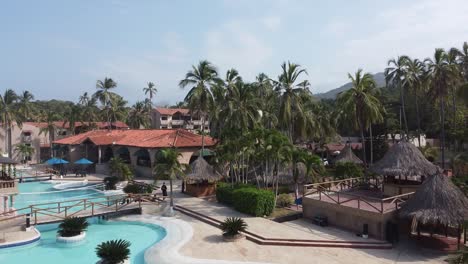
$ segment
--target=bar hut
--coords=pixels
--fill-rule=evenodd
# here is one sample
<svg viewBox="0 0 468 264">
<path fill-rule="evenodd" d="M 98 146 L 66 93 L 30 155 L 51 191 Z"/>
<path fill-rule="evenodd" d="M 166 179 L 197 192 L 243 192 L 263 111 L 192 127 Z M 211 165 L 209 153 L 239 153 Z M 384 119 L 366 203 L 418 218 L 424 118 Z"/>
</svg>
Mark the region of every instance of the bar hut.
<svg viewBox="0 0 468 264">
<path fill-rule="evenodd" d="M 339 155 L 335 158 L 334 163 L 336 164 L 342 162 L 340 163 L 345 163 L 349 162 L 357 164 L 363 164 L 363 161 L 353 153 L 351 146 L 348 143 L 342 150 Z"/>
<path fill-rule="evenodd" d="M 186 175 L 185 179 L 186 183 L 186 193 L 192 196 L 196 197 L 200 197 L 209 196 L 215 194 L 216 186 L 216 182 L 222 177 L 219 173 L 215 171 L 213 167 L 200 155 L 197 159 L 190 164 L 190 172 Z"/>
<path fill-rule="evenodd" d="M 427 176 L 434 175 L 443 172 L 440 168 L 427 160 L 418 148 L 409 142 L 399 142 L 391 147 L 384 157 L 373 165 L 370 169 L 370 171 L 384 177 L 383 178 L 383 192 L 385 196 L 393 196 L 408 193 L 415 192 Z"/>
<path fill-rule="evenodd" d="M 411 220 L 411 230 L 410 235 L 426 246 L 449 251 L 459 249 L 463 225 L 465 216 L 468 209 L 468 200 L 462 191 L 453 184 L 450 179 L 442 174 L 437 174 L 428 177 L 426 180 L 401 208 L 399 214 L 401 218 Z"/>
</svg>

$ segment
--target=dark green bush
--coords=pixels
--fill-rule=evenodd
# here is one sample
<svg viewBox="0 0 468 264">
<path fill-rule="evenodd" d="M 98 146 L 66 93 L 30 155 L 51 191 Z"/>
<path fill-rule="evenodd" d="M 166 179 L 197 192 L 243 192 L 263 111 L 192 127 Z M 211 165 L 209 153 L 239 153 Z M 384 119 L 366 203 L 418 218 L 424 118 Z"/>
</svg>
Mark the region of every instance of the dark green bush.
<svg viewBox="0 0 468 264">
<path fill-rule="evenodd" d="M 116 184 L 120 181 L 118 177 L 116 176 L 109 176 L 104 178 L 105 188 L 107 190 L 115 190 L 116 188 Z"/>
<path fill-rule="evenodd" d="M 234 190 L 242 188 L 255 188 L 254 186 L 246 184 L 235 184 L 233 185 L 229 183 L 221 182 L 217 184 L 216 195 L 217 201 L 228 205 L 233 205 L 233 194 Z"/>
<path fill-rule="evenodd" d="M 140 194 L 143 193 L 150 193 L 154 190 L 153 189 L 151 185 L 135 184 L 129 184 L 123 188 L 123 191 L 126 193 Z"/>
<path fill-rule="evenodd" d="M 70 237 L 80 235 L 80 233 L 86 231 L 86 230 L 89 225 L 86 219 L 87 218 L 73 217 L 68 217 L 63 220 L 63 221 L 59 226 L 57 233 L 61 236 L 64 237 Z"/>
<path fill-rule="evenodd" d="M 241 218 L 232 217 L 228 217 L 221 223 L 221 227 L 224 236 L 233 236 L 237 235 L 241 232 L 246 231 L 247 225 L 247 223 Z"/>
<path fill-rule="evenodd" d="M 336 164 L 335 173 L 335 178 L 342 179 L 349 178 L 362 177 L 364 174 L 363 167 L 360 165 L 350 162 L 340 162 Z"/>
<path fill-rule="evenodd" d="M 251 215 L 258 216 L 270 215 L 274 208 L 274 193 L 268 190 L 260 190 L 253 188 L 247 187 L 249 188 L 243 188 L 237 189 L 233 191 L 233 202 L 234 208 L 240 212 L 246 213 Z"/>
<path fill-rule="evenodd" d="M 121 239 L 117 240 L 112 240 L 103 242 L 96 247 L 96 253 L 98 257 L 102 260 L 102 263 L 111 264 L 117 264 L 121 263 L 129 258 L 130 254 L 130 250 L 131 242 L 124 240 Z"/>
</svg>

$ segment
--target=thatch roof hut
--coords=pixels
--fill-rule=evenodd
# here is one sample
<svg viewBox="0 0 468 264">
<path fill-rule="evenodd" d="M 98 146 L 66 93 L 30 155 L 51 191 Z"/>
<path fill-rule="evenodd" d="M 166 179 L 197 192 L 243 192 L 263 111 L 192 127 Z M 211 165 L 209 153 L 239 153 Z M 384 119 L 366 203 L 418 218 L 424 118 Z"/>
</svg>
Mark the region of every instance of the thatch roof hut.
<svg viewBox="0 0 468 264">
<path fill-rule="evenodd" d="M 400 142 L 397 144 L 393 145 L 383 158 L 374 164 L 370 169 L 371 171 L 380 175 L 387 176 L 404 177 L 423 176 L 425 177 L 438 174 L 443 171 L 437 166 L 428 161 L 417 147 L 408 142 Z"/>
<path fill-rule="evenodd" d="M 441 224 L 445 225 L 456 226 L 463 222 L 466 212 L 468 212 L 468 200 L 462 191 L 452 183 L 449 178 L 441 174 L 440 174 L 430 176 L 406 202 L 405 202 L 400 210 L 400 216 L 404 218 L 410 218 L 424 224 Z"/>
<path fill-rule="evenodd" d="M 346 162 L 350 162 L 358 164 L 363 164 L 363 161 L 354 154 L 350 145 L 346 145 L 342 150 L 339 155 L 335 158 L 334 162 L 336 163 L 341 162 L 345 163 Z"/>
<path fill-rule="evenodd" d="M 202 156 L 199 156 L 190 166 L 191 170 L 190 171 L 186 176 L 187 181 L 190 182 L 200 182 L 204 181 L 213 182 L 218 181 L 221 177 L 221 175 L 217 172 L 214 169 Z"/>
</svg>

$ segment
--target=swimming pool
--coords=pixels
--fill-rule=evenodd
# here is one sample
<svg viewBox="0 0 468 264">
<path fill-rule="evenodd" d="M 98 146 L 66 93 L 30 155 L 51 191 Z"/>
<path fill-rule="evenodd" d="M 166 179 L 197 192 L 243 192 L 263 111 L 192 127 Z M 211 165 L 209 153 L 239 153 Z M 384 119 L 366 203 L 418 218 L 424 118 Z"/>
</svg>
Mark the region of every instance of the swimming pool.
<svg viewBox="0 0 468 264">
<path fill-rule="evenodd" d="M 165 229 L 157 225 L 138 222 L 116 221 L 100 221 L 94 218 L 89 221 L 94 223 L 88 227 L 85 240 L 73 245 L 67 245 L 56 242 L 56 230 L 57 224 L 45 225 L 37 226 L 41 233 L 41 239 L 37 242 L 33 244 L 21 247 L 4 249 L 0 249 L 0 263 L 16 264 L 31 263 L 45 264 L 54 263 L 80 264 L 85 263 L 94 264 L 99 260 L 95 253 L 95 249 L 97 245 L 105 241 L 116 239 L 124 239 L 131 242 L 130 250 L 131 252 L 130 263 L 135 264 L 144 264 L 144 251 L 165 237 L 166 233 Z"/>
<path fill-rule="evenodd" d="M 72 200 L 98 197 L 104 195 L 103 193 L 95 189 L 94 189 L 92 185 L 83 187 L 67 189 L 63 190 L 58 190 L 54 189 L 52 183 L 42 182 L 27 182 L 23 183 L 19 183 L 18 187 L 19 189 L 19 194 L 15 196 L 14 204 L 14 208 L 19 209 L 27 207 L 31 205 L 54 202 L 60 202 L 68 200 Z"/>
</svg>

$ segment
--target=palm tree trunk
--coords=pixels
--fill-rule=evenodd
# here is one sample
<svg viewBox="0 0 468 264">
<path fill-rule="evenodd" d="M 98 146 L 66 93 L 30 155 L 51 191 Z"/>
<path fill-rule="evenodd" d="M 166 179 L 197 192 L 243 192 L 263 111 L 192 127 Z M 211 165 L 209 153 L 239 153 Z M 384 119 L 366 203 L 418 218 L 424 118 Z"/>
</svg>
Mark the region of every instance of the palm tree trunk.
<svg viewBox="0 0 468 264">
<path fill-rule="evenodd" d="M 370 163 L 372 166 L 373 162 L 373 136 L 372 129 L 372 125 L 371 123 L 369 127 L 370 139 Z"/>
<path fill-rule="evenodd" d="M 8 130 L 7 134 L 9 135 L 7 135 L 8 141 L 8 157 L 12 158 L 12 131 L 11 124 L 8 124 Z"/>
<path fill-rule="evenodd" d="M 174 207 L 173 194 L 173 183 L 171 178 L 170 181 L 170 206 L 171 208 Z"/>
<path fill-rule="evenodd" d="M 418 141 L 418 147 L 421 147 L 421 139 L 420 134 L 421 136 L 420 119 L 419 104 L 418 100 L 418 96 L 419 95 L 415 94 L 415 102 L 416 108 L 417 124 Z"/>
<path fill-rule="evenodd" d="M 362 145 L 362 156 L 363 162 L 365 167 L 367 167 L 366 154 L 365 139 L 364 134 L 364 126 L 362 121 L 360 121 L 360 129 Z"/>
<path fill-rule="evenodd" d="M 403 137 L 406 141 L 408 138 L 408 127 L 405 108 L 404 92 L 404 88 L 400 85 L 400 92 L 402 111 L 403 118 L 404 124 L 404 132 L 401 136 L 402 139 Z"/>
<path fill-rule="evenodd" d="M 441 120 L 441 151 L 442 165 L 442 169 L 445 169 L 445 115 L 444 102 L 444 98 L 442 95 L 440 98 L 440 102 Z"/>
</svg>

